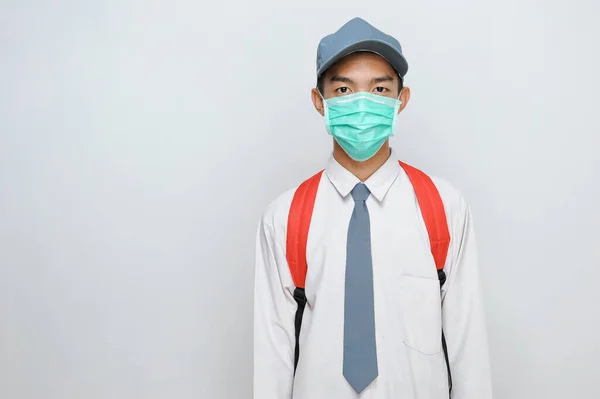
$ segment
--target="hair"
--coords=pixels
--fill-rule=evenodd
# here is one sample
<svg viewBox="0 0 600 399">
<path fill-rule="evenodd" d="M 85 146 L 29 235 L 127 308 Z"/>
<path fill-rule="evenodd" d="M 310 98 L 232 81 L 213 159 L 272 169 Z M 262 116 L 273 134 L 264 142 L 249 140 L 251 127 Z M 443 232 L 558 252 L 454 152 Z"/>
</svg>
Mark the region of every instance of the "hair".
<svg viewBox="0 0 600 399">
<path fill-rule="evenodd" d="M 326 73 L 327 72 L 323 72 L 317 79 L 317 84 L 316 86 L 319 92 L 323 95 L 324 95 L 323 88 L 324 90 L 324 77 Z M 399 75 L 398 74 L 399 82 L 398 86 L 399 93 L 401 92 L 404 86 L 403 85 L 403 79 L 404 78 Z"/>
</svg>

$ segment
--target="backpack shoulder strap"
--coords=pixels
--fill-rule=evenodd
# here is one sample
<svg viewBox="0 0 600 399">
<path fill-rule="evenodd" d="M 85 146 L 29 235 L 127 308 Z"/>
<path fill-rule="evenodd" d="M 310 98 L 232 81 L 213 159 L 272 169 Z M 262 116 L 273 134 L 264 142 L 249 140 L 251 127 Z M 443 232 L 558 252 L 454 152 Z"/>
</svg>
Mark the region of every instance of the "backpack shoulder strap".
<svg viewBox="0 0 600 399">
<path fill-rule="evenodd" d="M 307 269 L 306 256 L 307 239 L 317 191 L 323 171 L 320 171 L 299 186 L 294 194 L 288 217 L 286 248 L 286 255 L 289 267 L 295 286 L 300 288 L 304 288 Z M 446 261 L 450 238 L 443 201 L 435 185 L 429 176 L 420 170 L 399 160 L 401 166 L 407 174 L 413 187 L 429 235 L 431 250 L 437 269 L 442 271 Z"/>
<path fill-rule="evenodd" d="M 420 170 L 405 163 L 400 160 L 400 164 L 408 176 L 413 186 L 420 209 L 429 235 L 431 251 L 438 271 L 443 270 L 446 260 L 450 241 L 450 237 L 444 205 L 438 190 L 430 177 Z"/>
<path fill-rule="evenodd" d="M 288 264 L 294 283 L 297 288 L 304 288 L 307 270 L 306 252 L 308 233 L 311 221 L 317 191 L 323 171 L 323 170 L 302 183 L 295 192 L 291 205 L 288 217 L 286 247 L 286 256 Z"/>
<path fill-rule="evenodd" d="M 299 360 L 299 339 L 304 310 L 307 301 L 304 289 L 307 271 L 307 263 L 306 254 L 308 233 L 312 217 L 317 192 L 323 171 L 320 172 L 303 182 L 297 189 L 294 194 L 288 216 L 286 247 L 286 256 L 289 268 L 295 287 L 293 296 L 298 305 L 295 316 L 295 340 L 294 363 L 294 374 Z"/>
<path fill-rule="evenodd" d="M 439 192 L 430 177 L 420 170 L 400 161 L 400 164 L 407 174 L 411 182 L 429 235 L 431 252 L 435 262 L 441 289 L 446 280 L 446 275 L 444 269 L 450 242 L 450 236 L 444 206 Z M 441 335 L 442 344 L 447 370 L 449 397 L 451 397 L 453 385 L 447 345 L 443 329 Z"/>
</svg>

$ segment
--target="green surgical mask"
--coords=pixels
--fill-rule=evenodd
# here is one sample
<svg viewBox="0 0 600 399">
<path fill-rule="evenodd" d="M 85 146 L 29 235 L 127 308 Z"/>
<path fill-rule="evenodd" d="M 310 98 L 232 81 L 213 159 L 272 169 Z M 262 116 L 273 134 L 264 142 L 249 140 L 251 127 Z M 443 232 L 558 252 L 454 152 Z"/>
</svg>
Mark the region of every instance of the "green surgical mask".
<svg viewBox="0 0 600 399">
<path fill-rule="evenodd" d="M 359 92 L 349 95 L 331 98 L 324 100 L 324 108 L 326 128 L 348 155 L 353 159 L 361 162 L 372 158 L 394 132 L 398 110 L 401 104 L 399 99 L 386 97 L 366 92 Z"/>
</svg>

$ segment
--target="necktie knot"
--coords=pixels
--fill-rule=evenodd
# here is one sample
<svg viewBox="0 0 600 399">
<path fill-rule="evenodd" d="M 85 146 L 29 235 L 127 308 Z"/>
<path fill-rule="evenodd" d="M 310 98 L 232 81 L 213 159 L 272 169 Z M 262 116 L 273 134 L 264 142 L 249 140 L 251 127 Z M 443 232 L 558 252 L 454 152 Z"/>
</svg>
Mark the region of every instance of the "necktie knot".
<svg viewBox="0 0 600 399">
<path fill-rule="evenodd" d="M 363 183 L 359 183 L 352 189 L 351 194 L 355 202 L 362 201 L 364 201 L 363 202 L 367 200 L 370 194 L 370 192 L 366 185 Z"/>
</svg>

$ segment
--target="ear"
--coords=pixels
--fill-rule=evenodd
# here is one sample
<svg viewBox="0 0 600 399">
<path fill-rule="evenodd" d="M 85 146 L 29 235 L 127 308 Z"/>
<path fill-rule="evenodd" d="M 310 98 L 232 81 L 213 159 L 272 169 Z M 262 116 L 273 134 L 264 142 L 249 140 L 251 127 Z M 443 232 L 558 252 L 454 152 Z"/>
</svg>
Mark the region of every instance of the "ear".
<svg viewBox="0 0 600 399">
<path fill-rule="evenodd" d="M 404 87 L 400 95 L 400 99 L 402 103 L 398 111 L 398 114 L 403 111 L 403 110 L 407 105 L 410 99 L 411 92 L 409 87 Z"/>
<path fill-rule="evenodd" d="M 313 103 L 316 110 L 323 116 L 324 116 L 324 108 L 323 99 L 320 94 L 318 90 L 314 87 L 311 92 L 312 100 Z"/>
</svg>

